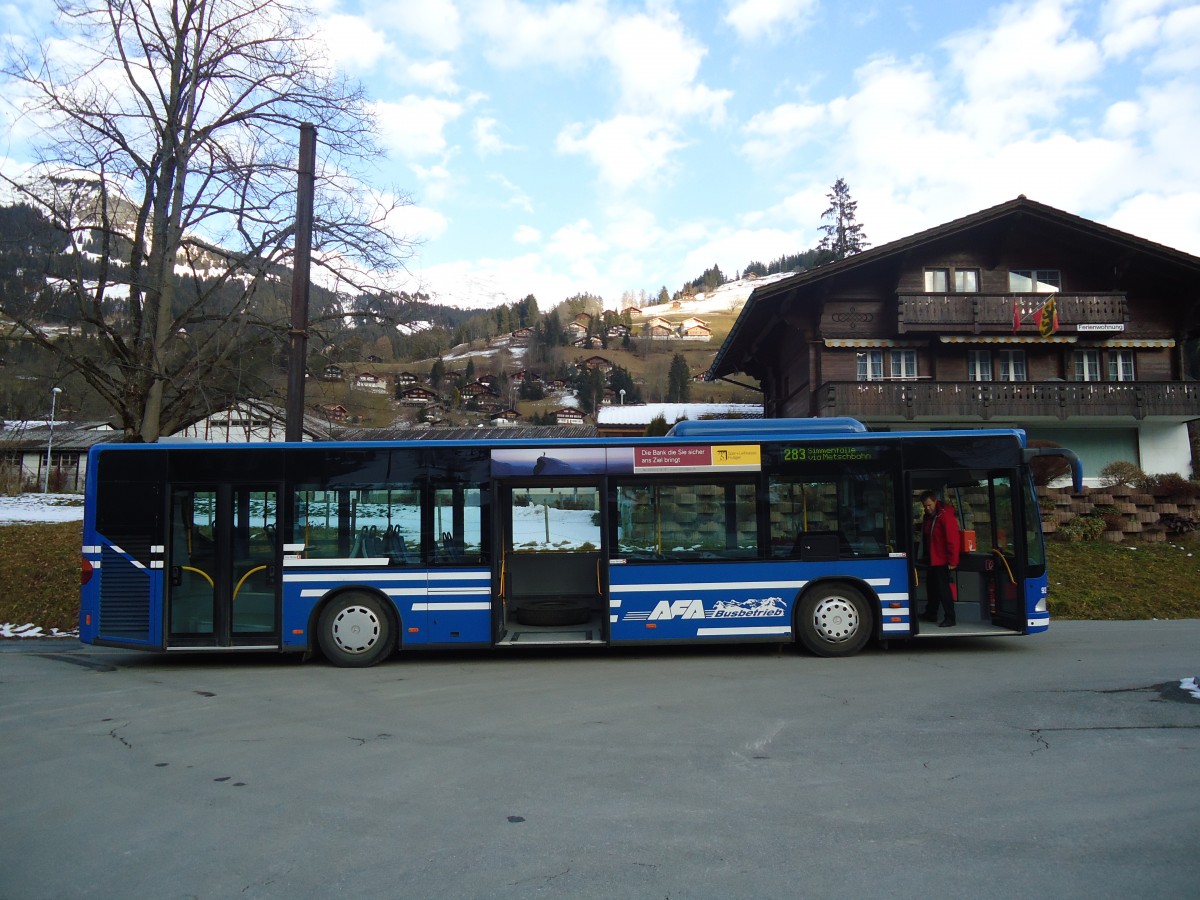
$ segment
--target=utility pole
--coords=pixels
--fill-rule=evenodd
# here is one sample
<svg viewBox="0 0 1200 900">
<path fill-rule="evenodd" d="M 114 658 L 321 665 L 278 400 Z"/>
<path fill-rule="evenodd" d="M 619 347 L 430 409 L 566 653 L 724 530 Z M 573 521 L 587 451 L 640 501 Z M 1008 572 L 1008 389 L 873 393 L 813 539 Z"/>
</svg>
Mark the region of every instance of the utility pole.
<svg viewBox="0 0 1200 900">
<path fill-rule="evenodd" d="M 291 307 L 287 408 L 285 436 L 288 442 L 300 442 L 303 438 L 308 311 L 310 287 L 311 254 L 315 177 L 316 128 L 311 122 L 300 125 L 300 150 L 298 164 L 297 202 Z"/>
</svg>

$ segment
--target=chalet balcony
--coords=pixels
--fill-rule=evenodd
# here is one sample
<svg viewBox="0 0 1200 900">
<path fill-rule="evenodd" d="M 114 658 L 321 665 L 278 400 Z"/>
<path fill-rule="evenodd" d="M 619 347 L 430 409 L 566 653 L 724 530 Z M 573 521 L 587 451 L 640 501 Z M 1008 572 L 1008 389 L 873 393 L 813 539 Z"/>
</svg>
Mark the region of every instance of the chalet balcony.
<svg viewBox="0 0 1200 900">
<path fill-rule="evenodd" d="M 965 333 L 978 334 L 1013 333 L 1014 305 L 1022 317 L 1021 332 L 1037 333 L 1032 316 L 1049 298 L 1051 294 L 988 294 L 959 293 L 955 294 L 938 294 L 900 295 L 898 299 L 898 333 Z M 1092 326 L 1099 330 L 1123 331 L 1128 322 L 1128 305 L 1124 293 L 1102 294 L 1081 294 L 1059 293 L 1055 295 L 1060 328 L 1071 333 L 1080 326 Z"/>
<path fill-rule="evenodd" d="M 1124 417 L 1140 420 L 1149 416 L 1166 417 L 1179 421 L 1200 418 L 1200 382 L 979 382 L 869 381 L 865 382 L 828 382 L 817 391 L 817 416 L 848 416 L 866 420 L 1018 420 L 1037 418 Z"/>
</svg>

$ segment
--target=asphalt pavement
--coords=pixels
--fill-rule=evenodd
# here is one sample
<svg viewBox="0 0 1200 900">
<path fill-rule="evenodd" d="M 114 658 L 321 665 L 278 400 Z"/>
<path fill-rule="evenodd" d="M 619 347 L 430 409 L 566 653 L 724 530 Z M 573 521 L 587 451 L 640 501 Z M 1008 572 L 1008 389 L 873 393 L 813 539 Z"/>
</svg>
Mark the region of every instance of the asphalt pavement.
<svg viewBox="0 0 1200 900">
<path fill-rule="evenodd" d="M 1175 898 L 1200 896 L 1200 703 L 1179 684 L 1200 674 L 1200 620 L 1165 622 L 1056 622 L 1045 636 L 901 643 L 838 661 L 767 646 L 558 652 L 495 651 L 400 657 L 373 669 L 350 670 L 278 656 L 151 655 L 88 647 L 69 641 L 5 642 L 0 657 L 0 898 L 295 898 L 335 896 L 415 898 L 660 898 L 935 897 Z"/>
</svg>

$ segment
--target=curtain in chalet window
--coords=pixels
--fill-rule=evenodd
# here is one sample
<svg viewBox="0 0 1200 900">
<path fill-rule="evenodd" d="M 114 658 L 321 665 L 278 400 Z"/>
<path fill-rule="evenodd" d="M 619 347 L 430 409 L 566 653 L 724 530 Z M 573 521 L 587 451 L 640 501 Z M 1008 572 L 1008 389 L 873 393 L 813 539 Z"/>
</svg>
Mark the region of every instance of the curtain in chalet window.
<svg viewBox="0 0 1200 900">
<path fill-rule="evenodd" d="M 858 352 L 857 357 L 857 381 L 864 381 L 883 380 L 883 352 L 879 350 Z"/>
<path fill-rule="evenodd" d="M 1003 349 L 998 352 L 999 370 L 999 380 L 1011 382 L 1022 382 L 1027 380 L 1025 356 L 1024 350 L 1018 349 Z"/>
<path fill-rule="evenodd" d="M 983 382 L 992 380 L 992 368 L 990 351 L 986 349 L 973 349 L 968 351 L 968 377 L 971 382 Z"/>
<path fill-rule="evenodd" d="M 1123 351 L 1113 351 L 1109 357 L 1109 380 L 1114 381 L 1135 381 L 1134 356 L 1133 351 L 1125 350 Z"/>
</svg>

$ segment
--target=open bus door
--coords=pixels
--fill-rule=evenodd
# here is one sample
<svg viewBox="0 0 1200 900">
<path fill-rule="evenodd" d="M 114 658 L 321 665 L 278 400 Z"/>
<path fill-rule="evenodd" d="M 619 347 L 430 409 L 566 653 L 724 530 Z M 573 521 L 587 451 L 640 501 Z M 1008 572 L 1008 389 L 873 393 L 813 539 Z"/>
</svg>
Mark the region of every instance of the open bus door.
<svg viewBox="0 0 1200 900">
<path fill-rule="evenodd" d="M 608 606 L 603 494 L 598 478 L 555 482 L 515 480 L 500 482 L 497 503 L 501 538 L 496 595 L 503 598 L 498 642 L 505 645 L 603 643 L 607 640 Z"/>
<path fill-rule="evenodd" d="M 277 538 L 279 489 L 275 486 L 226 484 L 218 485 L 173 485 L 170 491 L 165 618 L 168 648 L 237 647 L 279 648 L 279 573 L 281 553 Z"/>
<path fill-rule="evenodd" d="M 910 589 L 914 619 L 926 610 L 927 568 L 922 560 L 919 495 L 925 490 L 931 490 L 954 509 L 959 526 L 960 542 L 959 566 L 952 575 L 957 626 L 938 633 L 947 634 L 987 633 L 1005 631 L 1024 632 L 1027 620 L 1024 584 L 1027 566 L 1019 498 L 1014 484 L 1015 472 L 1011 470 L 970 473 L 971 477 L 965 480 L 963 470 L 936 471 L 928 470 L 910 472 L 910 488 L 915 516 Z"/>
</svg>

